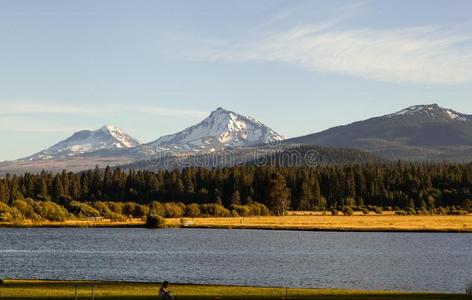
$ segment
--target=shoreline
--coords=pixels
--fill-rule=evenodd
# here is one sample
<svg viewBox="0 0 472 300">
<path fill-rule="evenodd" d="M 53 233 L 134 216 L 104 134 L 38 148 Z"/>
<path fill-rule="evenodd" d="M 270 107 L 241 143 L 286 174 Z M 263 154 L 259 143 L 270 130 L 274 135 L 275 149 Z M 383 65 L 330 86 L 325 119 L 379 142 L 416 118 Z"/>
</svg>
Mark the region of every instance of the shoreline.
<svg viewBox="0 0 472 300">
<path fill-rule="evenodd" d="M 362 232 L 411 232 L 444 233 L 472 233 L 472 216 L 409 216 L 374 215 L 370 216 L 288 216 L 244 217 L 216 218 L 212 217 L 202 218 L 166 218 L 168 228 L 177 228 L 190 229 L 194 228 L 205 229 L 276 230 L 301 231 Z M 12 223 L 6 222 L 0 223 L 0 228 L 146 228 L 144 221 L 137 219 L 124 222 L 100 221 L 92 221 L 91 220 L 67 220 L 63 222 L 32 222 Z"/>
<path fill-rule="evenodd" d="M 234 285 L 220 285 L 181 283 L 171 283 L 170 291 L 179 298 L 190 299 L 196 297 L 203 299 L 223 299 L 227 298 L 236 299 L 241 297 L 259 299 L 263 298 L 284 299 L 327 299 L 375 299 L 411 299 L 469 299 L 465 294 L 446 292 L 416 292 L 381 290 L 369 290 L 322 288 L 298 288 Z M 160 284 L 159 282 L 102 281 L 86 280 L 58 280 L 36 279 L 3 279 L 4 283 L 0 287 L 2 294 L 2 299 L 43 299 L 47 298 L 66 299 L 78 293 L 80 299 L 89 298 L 92 290 L 96 299 L 154 299 Z"/>
</svg>

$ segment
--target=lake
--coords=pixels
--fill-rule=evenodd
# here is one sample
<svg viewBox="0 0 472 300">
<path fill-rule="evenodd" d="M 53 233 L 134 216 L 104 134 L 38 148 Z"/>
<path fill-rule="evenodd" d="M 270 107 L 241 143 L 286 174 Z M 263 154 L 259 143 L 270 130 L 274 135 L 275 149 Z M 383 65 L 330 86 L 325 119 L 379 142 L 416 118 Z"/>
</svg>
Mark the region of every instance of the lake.
<svg viewBox="0 0 472 300">
<path fill-rule="evenodd" d="M 222 284 L 293 287 L 363 289 L 382 289 L 408 291 L 429 291 L 464 292 L 466 284 L 472 282 L 472 234 L 446 233 L 376 233 L 249 230 L 199 229 L 172 229 L 154 230 L 130 228 L 0 228 L 0 278 L 75 279 L 123 281 L 168 281 L 177 283 Z"/>
</svg>

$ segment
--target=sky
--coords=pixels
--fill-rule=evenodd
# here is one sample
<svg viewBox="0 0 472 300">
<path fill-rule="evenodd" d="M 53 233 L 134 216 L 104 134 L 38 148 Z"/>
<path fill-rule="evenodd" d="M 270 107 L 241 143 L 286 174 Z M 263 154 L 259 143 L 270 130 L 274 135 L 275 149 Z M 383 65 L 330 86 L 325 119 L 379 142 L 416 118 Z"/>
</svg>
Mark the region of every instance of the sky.
<svg viewBox="0 0 472 300">
<path fill-rule="evenodd" d="M 116 125 L 143 142 L 149 142 L 163 135 L 177 132 L 204 119 L 212 110 L 220 107 L 254 117 L 284 136 L 291 137 L 317 132 L 335 126 L 394 112 L 413 105 L 434 103 L 465 113 L 472 113 L 472 1 L 446 0 L 325 1 L 279 0 L 202 1 L 108 0 L 48 1 L 0 0 L 0 161 L 20 158 L 42 150 L 80 130 L 98 128 L 106 124 Z"/>
</svg>

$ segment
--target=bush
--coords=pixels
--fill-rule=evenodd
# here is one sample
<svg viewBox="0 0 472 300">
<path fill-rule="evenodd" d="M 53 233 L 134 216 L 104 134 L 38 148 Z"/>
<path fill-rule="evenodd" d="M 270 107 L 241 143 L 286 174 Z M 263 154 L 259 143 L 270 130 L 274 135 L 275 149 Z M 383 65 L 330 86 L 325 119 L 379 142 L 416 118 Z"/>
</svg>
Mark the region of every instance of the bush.
<svg viewBox="0 0 472 300">
<path fill-rule="evenodd" d="M 377 214 L 382 214 L 382 208 L 377 206 L 374 207 L 374 212 Z"/>
<path fill-rule="evenodd" d="M 243 205 L 232 205 L 231 208 L 232 211 L 233 209 L 236 213 L 236 216 L 246 217 L 251 215 L 251 208 L 250 210 L 249 206 Z M 230 214 L 233 215 L 233 214 L 234 213 Z"/>
<path fill-rule="evenodd" d="M 6 222 L 11 221 L 10 208 L 9 206 L 2 202 L 0 202 L 0 221 Z"/>
<path fill-rule="evenodd" d="M 83 218 L 94 218 L 99 217 L 101 216 L 99 211 L 91 206 L 85 203 L 82 203 L 77 201 L 73 201 L 71 202 L 70 202 L 67 208 L 69 212 L 76 216 L 76 217 Z"/>
<path fill-rule="evenodd" d="M 186 208 L 185 215 L 189 217 L 199 217 L 201 214 L 200 206 L 198 204 L 192 203 L 193 204 L 189 204 Z"/>
<path fill-rule="evenodd" d="M 449 215 L 467 215 L 468 213 L 467 211 L 458 209 L 455 209 L 451 211 L 450 210 Z"/>
<path fill-rule="evenodd" d="M 123 214 L 123 210 L 124 204 L 120 202 L 106 202 L 106 203 L 109 208 L 113 213 L 121 215 Z"/>
<path fill-rule="evenodd" d="M 0 221 L 9 222 L 18 222 L 24 220 L 24 218 L 20 211 L 14 207 L 10 207 L 4 203 L 0 202 Z"/>
<path fill-rule="evenodd" d="M 153 201 L 150 206 L 150 211 L 155 214 L 159 216 L 165 216 L 165 209 L 161 202 Z"/>
<path fill-rule="evenodd" d="M 351 207 L 347 206 L 343 208 L 343 214 L 346 216 L 352 216 L 354 212 L 353 211 Z"/>
<path fill-rule="evenodd" d="M 434 211 L 435 214 L 445 215 L 448 214 L 449 211 L 447 211 L 449 210 L 443 207 L 438 207 L 440 208 L 436 208 Z"/>
<path fill-rule="evenodd" d="M 407 212 L 403 210 L 397 210 L 396 212 L 395 210 L 395 215 L 404 216 L 408 215 L 407 214 Z"/>
<path fill-rule="evenodd" d="M 50 201 L 32 201 L 32 205 L 35 213 L 40 216 L 40 217 L 49 221 L 64 221 L 69 215 L 68 211 L 62 206 Z"/>
<path fill-rule="evenodd" d="M 164 203 L 165 214 L 164 216 L 168 218 L 179 218 L 183 216 L 184 216 L 184 211 L 179 204 L 178 204 L 174 202 Z"/>
<path fill-rule="evenodd" d="M 250 210 L 250 215 L 255 216 L 265 216 L 270 215 L 270 212 L 268 208 L 263 204 L 255 202 L 255 203 L 247 205 Z"/>
<path fill-rule="evenodd" d="M 123 206 L 122 210 L 122 214 L 126 216 L 133 217 L 133 215 L 135 211 L 136 203 L 130 202 L 126 202 Z"/>
<path fill-rule="evenodd" d="M 132 213 L 132 216 L 135 218 L 140 218 L 144 217 L 148 215 L 150 211 L 149 207 L 144 205 L 138 204 L 136 204 Z"/>
<path fill-rule="evenodd" d="M 33 200 L 32 199 L 22 200 L 19 199 L 14 201 L 13 202 L 11 206 L 17 209 L 24 217 L 25 218 L 30 220 L 37 221 L 41 220 L 40 216 L 34 212 L 34 209 L 32 205 Z"/>
<path fill-rule="evenodd" d="M 361 208 L 361 210 L 364 215 L 368 215 L 370 212 L 370 210 L 366 208 Z"/>
<path fill-rule="evenodd" d="M 147 216 L 146 221 L 146 227 L 149 228 L 166 228 L 166 222 L 164 218 L 155 214 L 151 213 Z"/>
<path fill-rule="evenodd" d="M 107 218 L 113 213 L 109 207 L 105 202 L 100 201 L 93 203 L 93 208 L 94 208 L 99 211 L 100 215 Z"/>
<path fill-rule="evenodd" d="M 338 214 L 338 210 L 334 209 L 332 211 L 331 209 L 331 213 L 333 216 L 337 216 Z"/>
<path fill-rule="evenodd" d="M 229 217 L 230 215 L 230 211 L 222 206 L 223 205 L 215 204 L 202 204 L 200 207 L 202 214 L 202 215 L 206 216 L 215 217 Z"/>
</svg>

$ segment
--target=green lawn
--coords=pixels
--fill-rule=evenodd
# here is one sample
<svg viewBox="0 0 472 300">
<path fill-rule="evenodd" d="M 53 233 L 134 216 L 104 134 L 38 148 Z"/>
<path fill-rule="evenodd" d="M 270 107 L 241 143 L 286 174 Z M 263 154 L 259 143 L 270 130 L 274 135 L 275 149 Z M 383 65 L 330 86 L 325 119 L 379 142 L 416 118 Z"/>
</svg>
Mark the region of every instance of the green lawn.
<svg viewBox="0 0 472 300">
<path fill-rule="evenodd" d="M 310 299 L 388 299 L 392 300 L 411 299 L 472 299 L 472 298 L 464 295 L 455 294 L 403 293 L 376 291 L 339 290 L 329 289 L 294 289 L 274 288 L 227 286 L 187 285 L 171 285 L 170 290 L 179 299 L 286 299 Z M 53 281 L 9 280 L 5 280 L 1 290 L 0 299 L 13 299 L 17 300 L 24 299 L 75 299 L 75 285 L 78 284 L 78 299 L 92 299 L 91 282 Z M 95 299 L 103 300 L 108 299 L 155 299 L 160 285 L 156 283 L 127 283 L 93 282 Z"/>
</svg>

